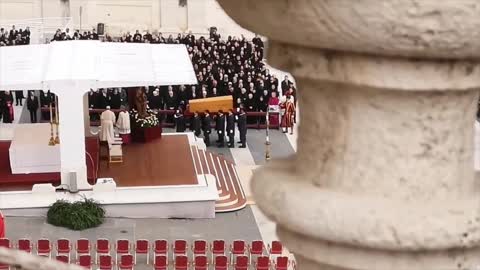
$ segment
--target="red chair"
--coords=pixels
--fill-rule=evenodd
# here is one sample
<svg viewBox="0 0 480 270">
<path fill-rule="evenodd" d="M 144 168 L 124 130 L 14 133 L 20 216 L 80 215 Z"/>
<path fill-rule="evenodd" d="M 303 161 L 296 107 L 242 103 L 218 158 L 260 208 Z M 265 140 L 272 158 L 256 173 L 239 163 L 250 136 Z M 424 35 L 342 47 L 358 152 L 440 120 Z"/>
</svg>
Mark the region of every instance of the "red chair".
<svg viewBox="0 0 480 270">
<path fill-rule="evenodd" d="M 26 253 L 31 253 L 33 248 L 33 246 L 30 239 L 22 238 L 23 239 L 19 239 L 17 245 L 17 249 L 21 251 L 28 252 Z"/>
<path fill-rule="evenodd" d="M 67 255 L 68 257 L 68 261 L 70 261 L 71 245 L 70 240 L 63 238 L 57 240 L 56 244 L 57 258 L 59 254 L 60 255 Z"/>
<path fill-rule="evenodd" d="M 76 259 L 80 258 L 79 257 L 79 256 L 86 255 L 90 255 L 90 248 L 91 248 L 89 239 L 81 238 L 76 241 L 75 252 L 76 250 Z"/>
<path fill-rule="evenodd" d="M 212 261 L 215 256 L 221 255 L 225 255 L 226 251 L 226 245 L 224 240 L 214 240 L 211 246 Z"/>
<path fill-rule="evenodd" d="M 168 244 L 167 240 L 163 239 L 156 239 L 153 244 L 153 248 L 154 256 L 162 255 L 166 256 L 166 257 L 168 261 Z"/>
<path fill-rule="evenodd" d="M 274 263 L 274 269 L 277 270 L 288 270 L 289 264 L 290 262 L 288 257 L 284 256 L 281 256 L 277 257 Z"/>
<path fill-rule="evenodd" d="M 82 267 L 85 268 L 92 270 L 92 259 L 91 255 L 87 254 L 89 255 L 81 255 L 78 257 L 77 264 Z"/>
<path fill-rule="evenodd" d="M 115 263 L 119 262 L 118 261 L 118 255 L 121 254 L 121 255 L 130 253 L 130 244 L 129 240 L 123 239 L 121 239 L 116 241 L 115 250 L 116 257 L 115 258 Z"/>
<path fill-rule="evenodd" d="M 11 247 L 11 243 L 10 239 L 6 238 L 0 238 L 0 247 L 2 247 L 10 249 Z"/>
<path fill-rule="evenodd" d="M 150 263 L 149 262 L 149 244 L 148 240 L 140 239 L 138 240 L 136 240 L 136 242 L 134 246 L 135 252 L 134 263 L 137 264 L 137 257 L 139 254 L 146 255 L 146 264 Z"/>
<path fill-rule="evenodd" d="M 238 257 L 237 255 L 234 265 L 234 269 L 237 270 L 248 270 L 250 262 L 250 258 L 247 256 L 243 255 L 239 255 Z"/>
<path fill-rule="evenodd" d="M 272 241 L 271 245 L 272 246 L 268 245 L 268 250 L 270 255 L 282 255 L 283 253 L 283 246 L 281 242 L 279 241 Z"/>
<path fill-rule="evenodd" d="M 266 256 L 262 256 L 258 257 L 256 262 L 254 266 L 255 266 L 254 270 L 269 270 L 270 268 L 270 258 Z"/>
<path fill-rule="evenodd" d="M 173 252 L 174 258 L 177 256 L 182 255 L 187 256 L 187 248 L 188 248 L 186 240 L 182 240 L 178 239 L 174 241 L 173 246 Z"/>
<path fill-rule="evenodd" d="M 264 255 L 265 246 L 264 245 L 263 241 L 259 240 L 254 240 L 256 241 L 252 241 L 251 245 L 249 247 L 249 253 L 250 263 L 252 259 L 252 256 L 260 256 Z"/>
<path fill-rule="evenodd" d="M 208 259 L 206 255 L 199 255 L 195 256 L 193 264 L 194 268 L 194 270 L 208 270 Z"/>
<path fill-rule="evenodd" d="M 42 256 L 48 256 L 50 259 L 51 257 L 51 251 L 52 247 L 51 243 L 49 239 L 42 238 L 37 241 L 37 255 Z"/>
<path fill-rule="evenodd" d="M 187 270 L 188 268 L 188 256 L 179 254 L 175 256 L 174 263 L 174 269 L 177 270 Z"/>
<path fill-rule="evenodd" d="M 207 245 L 207 241 L 203 240 L 195 240 L 193 244 L 192 245 L 192 251 L 194 255 L 194 256 L 201 255 L 206 255 L 207 253 L 208 246 Z"/>
<path fill-rule="evenodd" d="M 155 256 L 154 263 L 154 270 L 167 270 L 168 266 L 168 260 L 167 256 L 163 255 L 157 255 L 159 256 Z"/>
<path fill-rule="evenodd" d="M 110 244 L 108 239 L 103 238 L 99 238 L 96 242 L 95 249 L 96 253 L 95 254 L 95 263 L 99 263 L 98 262 L 99 255 L 110 255 Z"/>
<path fill-rule="evenodd" d="M 246 251 L 246 245 L 245 241 L 241 240 L 234 240 L 232 245 L 230 247 L 231 262 L 233 262 L 234 257 L 241 255 L 245 255 Z"/>
<path fill-rule="evenodd" d="M 69 256 L 65 255 L 57 255 L 56 258 L 56 260 L 64 263 L 68 264 L 70 263 Z"/>
<path fill-rule="evenodd" d="M 98 266 L 100 270 L 113 270 L 113 263 L 112 256 L 110 255 L 100 255 L 99 258 L 99 264 Z"/>
<path fill-rule="evenodd" d="M 120 258 L 120 262 L 118 266 L 118 269 L 121 270 L 133 270 L 134 262 L 134 256 L 130 254 L 122 254 Z"/>
<path fill-rule="evenodd" d="M 228 260 L 227 256 L 223 255 L 219 255 L 215 257 L 214 262 L 214 270 L 227 270 L 228 268 Z"/>
</svg>

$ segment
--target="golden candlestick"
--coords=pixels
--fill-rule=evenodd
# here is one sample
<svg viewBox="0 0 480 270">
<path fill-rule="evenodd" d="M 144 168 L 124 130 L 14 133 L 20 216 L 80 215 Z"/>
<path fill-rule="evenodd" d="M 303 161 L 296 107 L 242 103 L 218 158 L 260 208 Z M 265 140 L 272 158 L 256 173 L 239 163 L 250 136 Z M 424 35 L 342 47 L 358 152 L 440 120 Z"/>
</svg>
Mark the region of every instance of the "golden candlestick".
<svg viewBox="0 0 480 270">
<path fill-rule="evenodd" d="M 56 95 L 55 100 L 55 107 L 56 111 L 55 115 L 56 121 L 55 119 L 56 129 L 56 134 L 55 141 L 54 139 L 55 144 L 60 144 L 59 133 L 59 113 L 58 102 L 58 98 Z"/>
<path fill-rule="evenodd" d="M 54 134 L 53 127 L 53 123 L 50 123 L 51 129 L 51 136 L 49 142 L 48 146 L 49 144 L 49 146 L 53 146 L 57 143 L 55 143 Z"/>
</svg>

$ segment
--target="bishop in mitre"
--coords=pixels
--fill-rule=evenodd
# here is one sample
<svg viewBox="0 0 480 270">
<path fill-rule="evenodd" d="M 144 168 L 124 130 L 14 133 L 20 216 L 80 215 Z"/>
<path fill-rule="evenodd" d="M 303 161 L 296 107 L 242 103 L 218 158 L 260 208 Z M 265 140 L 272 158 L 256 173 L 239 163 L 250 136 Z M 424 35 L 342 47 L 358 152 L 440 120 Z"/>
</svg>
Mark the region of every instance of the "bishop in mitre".
<svg viewBox="0 0 480 270">
<path fill-rule="evenodd" d="M 115 138 L 114 129 L 114 125 L 116 121 L 116 118 L 114 113 L 110 110 L 110 106 L 107 106 L 105 111 L 102 113 L 100 118 L 101 122 L 100 137 L 100 141 L 106 141 L 110 145 L 115 141 L 114 136 Z"/>
</svg>

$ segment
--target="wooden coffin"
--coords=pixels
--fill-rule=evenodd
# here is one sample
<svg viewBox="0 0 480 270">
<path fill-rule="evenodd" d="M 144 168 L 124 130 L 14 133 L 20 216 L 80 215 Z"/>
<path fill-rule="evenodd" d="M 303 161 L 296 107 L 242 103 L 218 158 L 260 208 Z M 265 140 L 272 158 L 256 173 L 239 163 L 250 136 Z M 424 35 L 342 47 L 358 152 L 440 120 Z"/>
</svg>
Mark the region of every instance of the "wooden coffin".
<svg viewBox="0 0 480 270">
<path fill-rule="evenodd" d="M 190 100 L 189 103 L 189 111 L 192 112 L 199 112 L 201 113 L 206 111 L 207 110 L 211 112 L 217 112 L 221 110 L 224 112 L 226 112 L 231 109 L 233 109 L 233 98 L 230 94 L 229 96 L 225 96 L 209 98 Z"/>
</svg>

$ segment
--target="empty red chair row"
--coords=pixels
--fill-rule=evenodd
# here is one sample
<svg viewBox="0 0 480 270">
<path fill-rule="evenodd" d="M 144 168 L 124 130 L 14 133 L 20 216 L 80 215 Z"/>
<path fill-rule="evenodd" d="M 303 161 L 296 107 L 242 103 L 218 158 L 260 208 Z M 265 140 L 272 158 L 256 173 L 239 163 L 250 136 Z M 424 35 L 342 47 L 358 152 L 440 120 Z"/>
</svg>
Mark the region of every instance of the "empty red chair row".
<svg viewBox="0 0 480 270">
<path fill-rule="evenodd" d="M 169 245 L 167 240 L 163 239 L 156 240 L 150 245 L 149 241 L 144 239 L 139 239 L 134 242 L 133 247 L 129 240 L 123 239 L 116 240 L 113 250 L 115 254 L 115 262 L 117 262 L 120 255 L 133 254 L 133 260 L 135 265 L 137 261 L 137 255 L 146 255 L 146 262 L 149 263 L 150 247 L 154 256 L 163 255 L 168 259 L 169 251 Z M 50 240 L 42 238 L 36 241 L 36 254 L 51 257 L 52 250 L 56 251 L 55 255 L 63 260 L 63 257 L 57 256 L 67 256 L 68 261 L 71 262 L 70 255 L 74 250 L 76 259 L 83 255 L 90 255 L 92 251 L 90 240 L 83 238 L 77 240 L 73 249 L 70 240 L 63 238 L 56 241 L 53 249 Z M 247 244 L 244 240 L 234 240 L 230 246 L 230 261 L 239 256 L 248 255 L 249 263 L 251 263 L 253 256 L 274 255 L 279 256 L 283 254 L 283 245 L 278 241 L 274 241 L 266 247 L 263 241 L 259 240 Z M 210 250 L 212 262 L 215 256 L 227 255 L 226 241 L 221 240 L 214 240 L 209 247 L 207 241 L 203 240 L 195 240 L 191 246 L 193 256 L 207 255 Z M 112 250 L 109 239 L 101 238 L 96 240 L 93 250 L 95 254 L 95 263 L 98 263 L 99 256 L 104 255 L 111 255 Z M 35 247 L 29 239 L 19 239 L 16 246 L 13 246 L 8 238 L 2 238 L 0 241 L 0 246 L 11 248 L 16 248 L 31 253 Z M 179 239 L 174 241 L 171 246 L 173 258 L 181 255 L 188 256 L 188 244 L 186 240 Z"/>
</svg>

